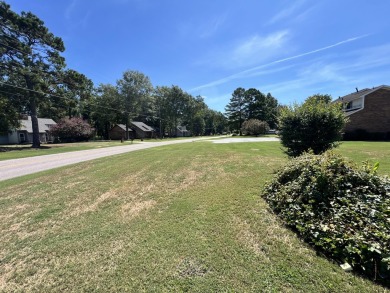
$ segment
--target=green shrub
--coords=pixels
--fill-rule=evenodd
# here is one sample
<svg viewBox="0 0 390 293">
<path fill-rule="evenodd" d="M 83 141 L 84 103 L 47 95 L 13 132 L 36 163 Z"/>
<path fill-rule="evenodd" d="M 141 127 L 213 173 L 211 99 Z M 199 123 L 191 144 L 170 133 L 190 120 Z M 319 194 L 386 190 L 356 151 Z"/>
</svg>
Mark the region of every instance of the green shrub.
<svg viewBox="0 0 390 293">
<path fill-rule="evenodd" d="M 266 185 L 262 195 L 277 214 L 305 240 L 309 242 L 326 255 L 331 257 L 337 261 L 350 264 L 355 270 L 383 283 L 389 286 L 390 269 L 390 178 L 378 176 L 376 172 L 378 165 L 372 167 L 366 162 L 362 168 L 358 168 L 340 156 L 328 151 L 322 155 L 305 154 L 292 160 L 281 170 L 277 174 L 273 181 Z"/>
<path fill-rule="evenodd" d="M 331 98 L 327 95 L 315 95 L 310 97 L 301 105 L 296 104 L 289 107 L 283 107 L 280 111 L 278 122 L 279 135 L 282 143 L 287 149 L 286 153 L 290 156 L 298 156 L 305 152 L 312 150 L 315 154 L 319 154 L 336 146 L 341 139 L 343 130 L 347 119 L 342 110 L 340 104 L 334 104 L 330 103 Z"/>
<path fill-rule="evenodd" d="M 265 133 L 269 130 L 269 126 L 267 122 L 256 119 L 251 119 L 244 121 L 242 125 L 242 133 L 246 135 L 256 135 L 267 134 Z"/>
</svg>

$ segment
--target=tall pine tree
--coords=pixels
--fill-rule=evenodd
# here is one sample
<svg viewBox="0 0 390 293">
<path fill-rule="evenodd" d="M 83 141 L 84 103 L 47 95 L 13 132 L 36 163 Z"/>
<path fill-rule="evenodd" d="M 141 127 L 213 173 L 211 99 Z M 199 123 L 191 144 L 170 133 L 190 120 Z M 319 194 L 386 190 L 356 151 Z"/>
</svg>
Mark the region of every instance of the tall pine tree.
<svg viewBox="0 0 390 293">
<path fill-rule="evenodd" d="M 61 38 L 54 36 L 45 26 L 42 20 L 30 12 L 23 12 L 19 15 L 11 10 L 9 5 L 2 1 L 0 3 L 0 26 L 1 42 L 0 46 L 1 78 L 1 85 L 11 91 L 24 89 L 25 105 L 26 110 L 30 113 L 32 121 L 33 137 L 33 143 L 32 147 L 36 148 L 40 147 L 39 129 L 37 115 L 39 106 L 45 103 L 49 99 L 50 95 L 42 92 L 52 92 L 61 79 L 61 72 L 65 66 L 65 59 L 59 55 L 65 48 Z"/>
<path fill-rule="evenodd" d="M 245 89 L 240 87 L 239 86 L 233 93 L 229 103 L 225 108 L 225 114 L 227 117 L 229 124 L 230 125 L 232 130 L 238 130 L 241 136 L 241 131 L 242 123 L 246 120 L 247 110 L 248 105 L 245 96 Z"/>
</svg>

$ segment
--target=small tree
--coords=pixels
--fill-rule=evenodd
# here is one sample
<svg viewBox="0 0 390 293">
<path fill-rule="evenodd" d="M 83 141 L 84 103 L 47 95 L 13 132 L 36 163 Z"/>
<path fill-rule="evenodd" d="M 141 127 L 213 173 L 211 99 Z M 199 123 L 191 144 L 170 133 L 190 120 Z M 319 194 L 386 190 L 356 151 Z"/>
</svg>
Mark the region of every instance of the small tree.
<svg viewBox="0 0 390 293">
<path fill-rule="evenodd" d="M 256 119 L 250 119 L 242 123 L 242 131 L 244 134 L 255 135 L 265 134 L 269 129 L 269 126 L 267 122 Z"/>
<path fill-rule="evenodd" d="M 290 156 L 298 156 L 304 152 L 311 150 L 317 155 L 327 150 L 337 146 L 342 137 L 342 131 L 347 121 L 340 105 L 331 103 L 328 95 L 315 95 L 310 97 L 301 105 L 296 104 L 292 106 L 282 108 L 280 112 L 279 121 L 279 132 L 282 144 L 287 148 L 286 153 Z"/>
<path fill-rule="evenodd" d="M 50 129 L 50 134 L 56 138 L 57 138 L 62 142 L 67 142 L 88 141 L 92 137 L 94 130 L 89 123 L 85 121 L 80 118 L 74 118 L 63 118 L 55 125 Z"/>
</svg>

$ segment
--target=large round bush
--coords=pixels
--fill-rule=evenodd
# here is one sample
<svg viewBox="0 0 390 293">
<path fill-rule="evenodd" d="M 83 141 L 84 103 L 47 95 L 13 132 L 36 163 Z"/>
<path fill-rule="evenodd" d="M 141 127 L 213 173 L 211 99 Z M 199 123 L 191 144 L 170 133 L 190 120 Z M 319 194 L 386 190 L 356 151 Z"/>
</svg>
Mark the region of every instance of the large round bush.
<svg viewBox="0 0 390 293">
<path fill-rule="evenodd" d="M 52 126 L 50 130 L 50 134 L 60 141 L 63 142 L 72 142 L 87 141 L 93 136 L 94 130 L 88 122 L 80 118 L 75 117 L 73 118 L 64 118 L 59 121 L 56 125 Z"/>
<path fill-rule="evenodd" d="M 342 137 L 342 132 L 348 119 L 343 112 L 340 104 L 334 104 L 330 102 L 331 97 L 327 95 L 315 95 L 310 97 L 301 105 L 296 104 L 292 106 L 282 108 L 279 115 L 278 122 L 279 133 L 282 145 L 286 148 L 286 153 L 290 156 L 298 156 L 310 150 L 317 154 L 322 153 L 337 146 Z"/>
<path fill-rule="evenodd" d="M 290 161 L 265 188 L 262 195 L 277 214 L 303 238 L 325 254 L 342 263 L 348 263 L 356 270 L 389 286 L 390 268 L 390 179 L 376 174 L 377 165 L 371 166 L 366 162 L 360 169 L 342 157 L 331 152 L 327 152 L 322 155 L 305 154 Z"/>
</svg>

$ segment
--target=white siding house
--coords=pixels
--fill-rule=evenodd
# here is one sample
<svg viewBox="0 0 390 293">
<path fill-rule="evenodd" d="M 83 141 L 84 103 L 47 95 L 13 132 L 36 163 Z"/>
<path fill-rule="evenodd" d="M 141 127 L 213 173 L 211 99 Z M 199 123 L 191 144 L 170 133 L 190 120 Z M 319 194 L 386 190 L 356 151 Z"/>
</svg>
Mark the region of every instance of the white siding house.
<svg viewBox="0 0 390 293">
<path fill-rule="evenodd" d="M 32 133 L 33 135 L 31 116 L 27 116 L 26 119 L 19 120 L 21 125 L 18 129 L 13 129 L 9 130 L 7 134 L 0 136 L 0 144 L 13 144 L 28 143 L 32 143 Z M 49 131 L 52 126 L 56 124 L 52 119 L 46 118 L 38 118 L 39 134 L 41 143 L 46 143 L 51 141 L 54 139 L 50 136 Z"/>
</svg>

